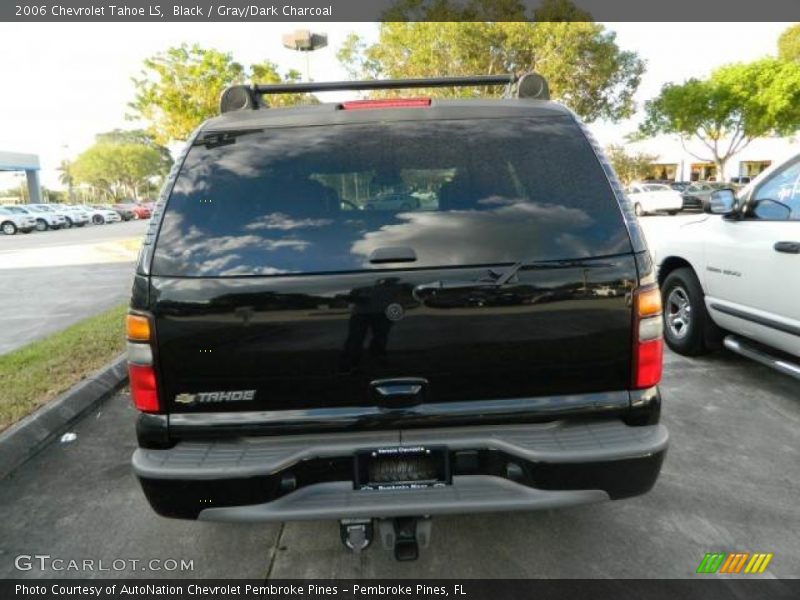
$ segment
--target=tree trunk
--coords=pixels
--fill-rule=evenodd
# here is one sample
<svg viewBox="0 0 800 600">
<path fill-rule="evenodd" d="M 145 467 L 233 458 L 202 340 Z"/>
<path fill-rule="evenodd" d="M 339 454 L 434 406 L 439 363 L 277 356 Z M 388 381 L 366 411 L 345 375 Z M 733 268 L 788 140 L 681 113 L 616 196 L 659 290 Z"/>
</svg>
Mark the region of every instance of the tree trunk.
<svg viewBox="0 0 800 600">
<path fill-rule="evenodd" d="M 726 160 L 721 159 L 717 157 L 714 162 L 717 170 L 716 179 L 717 182 L 725 182 L 725 170 Z"/>
</svg>

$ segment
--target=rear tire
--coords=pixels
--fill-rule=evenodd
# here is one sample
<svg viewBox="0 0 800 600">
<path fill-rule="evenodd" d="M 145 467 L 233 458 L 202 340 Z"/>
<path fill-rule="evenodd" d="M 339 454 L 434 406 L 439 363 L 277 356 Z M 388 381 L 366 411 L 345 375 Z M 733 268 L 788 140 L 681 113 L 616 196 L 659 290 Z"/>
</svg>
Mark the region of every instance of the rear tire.
<svg viewBox="0 0 800 600">
<path fill-rule="evenodd" d="M 664 319 L 664 337 L 667 344 L 673 351 L 686 356 L 697 356 L 709 352 L 710 348 L 706 341 L 706 336 L 709 326 L 714 326 L 706 310 L 703 290 L 693 270 L 688 267 L 683 267 L 670 272 L 661 287 Z"/>
<path fill-rule="evenodd" d="M 41 232 L 46 231 L 49 227 L 47 223 L 44 219 L 37 219 L 35 229 L 36 227 L 36 230 Z"/>
<path fill-rule="evenodd" d="M 92 218 L 92 222 L 96 225 L 100 225 L 104 223 L 105 222 L 104 218 L 100 215 L 94 215 Z"/>
<path fill-rule="evenodd" d="M 5 235 L 14 235 L 17 233 L 17 229 L 16 225 L 12 222 L 8 221 L 9 222 L 3 222 L 0 228 Z"/>
<path fill-rule="evenodd" d="M 65 218 L 65 223 L 63 227 L 66 229 L 68 229 L 72 227 L 73 225 L 73 223 L 71 219 L 67 218 Z"/>
</svg>

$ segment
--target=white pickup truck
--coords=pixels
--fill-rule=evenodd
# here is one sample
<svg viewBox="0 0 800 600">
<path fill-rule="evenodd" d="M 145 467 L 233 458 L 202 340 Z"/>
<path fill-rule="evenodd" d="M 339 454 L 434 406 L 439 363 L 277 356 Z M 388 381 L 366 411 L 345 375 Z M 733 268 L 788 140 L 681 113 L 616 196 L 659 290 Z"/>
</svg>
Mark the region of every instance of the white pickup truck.
<svg viewBox="0 0 800 600">
<path fill-rule="evenodd" d="M 654 248 L 664 308 L 665 339 L 672 350 L 685 355 L 700 355 L 722 344 L 729 349 L 768 365 L 796 378 L 800 378 L 800 154 L 765 171 L 736 196 L 732 190 L 720 190 L 713 193 L 704 215 L 681 226 L 677 233 Z"/>
</svg>

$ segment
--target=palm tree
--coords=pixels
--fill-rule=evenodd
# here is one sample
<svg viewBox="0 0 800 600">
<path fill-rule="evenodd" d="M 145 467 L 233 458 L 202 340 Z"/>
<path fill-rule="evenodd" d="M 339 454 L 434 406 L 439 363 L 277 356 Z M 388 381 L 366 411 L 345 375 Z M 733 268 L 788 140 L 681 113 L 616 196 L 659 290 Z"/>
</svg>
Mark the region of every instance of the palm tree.
<svg viewBox="0 0 800 600">
<path fill-rule="evenodd" d="M 68 190 L 68 200 L 71 204 L 73 200 L 73 190 L 74 178 L 71 172 L 72 166 L 72 162 L 66 159 L 62 160 L 57 170 L 60 172 L 59 179 L 60 183 L 67 186 Z"/>
</svg>

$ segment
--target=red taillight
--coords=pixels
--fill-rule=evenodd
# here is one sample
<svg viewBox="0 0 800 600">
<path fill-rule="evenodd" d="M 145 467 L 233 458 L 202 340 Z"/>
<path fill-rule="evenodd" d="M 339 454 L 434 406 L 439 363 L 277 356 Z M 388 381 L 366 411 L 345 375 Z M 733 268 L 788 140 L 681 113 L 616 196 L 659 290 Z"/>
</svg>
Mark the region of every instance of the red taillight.
<svg viewBox="0 0 800 600">
<path fill-rule="evenodd" d="M 374 109 L 383 108 L 415 108 L 430 106 L 431 102 L 431 98 L 400 98 L 398 99 L 359 100 L 343 102 L 340 107 L 344 110 Z"/>
<path fill-rule="evenodd" d="M 659 383 L 662 375 L 663 356 L 662 311 L 660 292 L 656 286 L 648 286 L 634 291 L 634 314 L 632 368 L 632 384 L 634 388 L 639 389 L 651 387 Z"/>
<path fill-rule="evenodd" d="M 636 344 L 634 357 L 634 379 L 633 384 L 634 388 L 641 389 L 651 387 L 659 383 L 662 375 L 663 353 L 663 341 L 661 338 L 645 342 L 639 342 Z"/>
<path fill-rule="evenodd" d="M 136 409 L 145 412 L 159 412 L 160 408 L 155 373 L 153 366 L 146 366 L 131 364 L 128 365 L 129 372 L 130 386 L 133 402 Z"/>
</svg>

